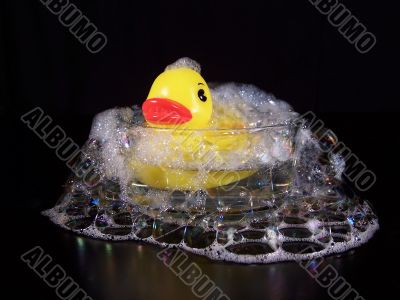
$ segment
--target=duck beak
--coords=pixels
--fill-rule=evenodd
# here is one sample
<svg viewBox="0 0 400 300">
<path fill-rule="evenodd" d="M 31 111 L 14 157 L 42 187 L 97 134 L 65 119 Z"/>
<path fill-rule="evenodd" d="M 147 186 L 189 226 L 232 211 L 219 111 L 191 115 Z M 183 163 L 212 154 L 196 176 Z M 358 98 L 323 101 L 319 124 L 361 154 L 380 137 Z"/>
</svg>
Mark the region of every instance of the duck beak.
<svg viewBox="0 0 400 300">
<path fill-rule="evenodd" d="M 143 103 L 142 108 L 145 120 L 154 124 L 167 125 L 182 124 L 187 122 L 192 119 L 192 115 L 189 109 L 177 102 L 166 98 L 152 98 L 148 99 Z"/>
</svg>

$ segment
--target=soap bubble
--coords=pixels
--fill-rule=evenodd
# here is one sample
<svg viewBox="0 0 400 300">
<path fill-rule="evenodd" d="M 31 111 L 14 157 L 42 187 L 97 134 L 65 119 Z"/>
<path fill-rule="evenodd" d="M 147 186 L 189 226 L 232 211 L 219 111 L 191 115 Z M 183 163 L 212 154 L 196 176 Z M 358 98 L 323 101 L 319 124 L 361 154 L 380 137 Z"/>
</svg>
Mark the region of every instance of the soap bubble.
<svg viewBox="0 0 400 300">
<path fill-rule="evenodd" d="M 200 130 L 151 128 L 146 125 L 139 107 L 110 109 L 97 115 L 94 119 L 88 142 L 84 145 L 82 162 L 88 161 L 99 169 L 101 181 L 97 186 L 87 186 L 80 178 L 72 177 L 67 181 L 65 194 L 54 207 L 43 213 L 60 226 L 95 238 L 119 240 L 142 240 L 163 246 L 172 245 L 217 260 L 225 260 L 243 263 L 266 263 L 287 260 L 309 259 L 333 253 L 339 253 L 358 246 L 370 239 L 379 226 L 377 218 L 368 202 L 362 201 L 345 187 L 341 179 L 346 162 L 339 154 L 327 153 L 318 137 L 309 129 L 301 127 L 297 121 L 298 115 L 289 104 L 249 84 L 228 83 L 224 84 L 210 84 L 213 101 L 213 113 L 209 128 Z M 183 58 L 166 68 L 167 70 L 184 67 L 200 72 L 200 65 L 189 58 Z"/>
<path fill-rule="evenodd" d="M 184 57 L 177 60 L 177 61 L 169 65 L 165 68 L 165 71 L 182 68 L 188 68 L 193 70 L 200 74 L 201 72 L 201 67 L 199 63 L 192 59 L 187 57 Z"/>
</svg>

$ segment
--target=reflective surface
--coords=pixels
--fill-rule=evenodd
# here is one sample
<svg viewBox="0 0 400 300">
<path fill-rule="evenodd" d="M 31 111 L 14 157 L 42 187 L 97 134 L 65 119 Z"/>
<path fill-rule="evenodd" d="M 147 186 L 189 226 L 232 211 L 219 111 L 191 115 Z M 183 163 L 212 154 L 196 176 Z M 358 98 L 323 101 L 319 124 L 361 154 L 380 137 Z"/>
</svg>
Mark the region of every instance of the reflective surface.
<svg viewBox="0 0 400 300">
<path fill-rule="evenodd" d="M 119 199 L 116 192 L 116 197 L 103 196 L 113 194 L 118 185 L 108 181 L 90 190 L 88 195 L 75 189 L 76 185 L 66 187 L 67 192 L 60 199 L 55 207 L 42 213 L 47 216 L 56 224 L 79 234 L 103 240 L 123 240 L 142 241 L 162 247 L 173 246 L 215 260 L 229 261 L 248 264 L 253 263 L 268 263 L 282 261 L 313 259 L 335 253 L 341 253 L 367 242 L 379 227 L 377 218 L 369 204 L 356 197 L 349 198 L 340 186 L 330 189 L 318 197 L 290 196 L 284 195 L 280 197 L 274 196 L 268 199 L 267 193 L 260 199 L 250 197 L 242 192 L 239 184 L 230 196 L 225 192 L 223 197 L 212 198 L 208 192 L 198 190 L 192 197 L 195 203 L 204 198 L 201 205 L 180 209 L 180 200 L 191 202 L 176 191 L 170 195 L 174 206 L 162 210 Z M 260 206 L 257 202 L 266 203 Z"/>
<path fill-rule="evenodd" d="M 29 234 L 22 238 L 12 237 L 6 242 L 13 245 L 9 258 L 13 262 L 10 282 L 15 289 L 16 299 L 29 295 L 39 295 L 44 299 L 56 297 L 54 291 L 50 288 L 18 258 L 22 253 L 38 245 L 48 254 L 94 299 L 199 299 L 191 293 L 191 289 L 172 273 L 156 256 L 160 248 L 134 241 L 109 242 L 90 239 L 56 227 L 43 216 L 21 213 L 22 223 L 37 229 L 35 234 Z M 188 254 L 190 262 L 194 262 L 199 266 L 203 273 L 207 275 L 232 299 L 328 299 L 327 291 L 323 288 L 295 262 L 266 265 L 242 265 L 212 261 L 204 257 Z M 374 273 L 387 267 L 384 261 L 377 259 L 378 245 L 382 245 L 382 235 L 378 232 L 372 241 L 354 252 L 346 253 L 339 258 L 335 256 L 327 257 L 325 263 L 330 264 L 356 288 L 367 299 L 373 298 L 366 296 L 376 293 L 386 293 L 376 286 L 376 277 Z"/>
</svg>

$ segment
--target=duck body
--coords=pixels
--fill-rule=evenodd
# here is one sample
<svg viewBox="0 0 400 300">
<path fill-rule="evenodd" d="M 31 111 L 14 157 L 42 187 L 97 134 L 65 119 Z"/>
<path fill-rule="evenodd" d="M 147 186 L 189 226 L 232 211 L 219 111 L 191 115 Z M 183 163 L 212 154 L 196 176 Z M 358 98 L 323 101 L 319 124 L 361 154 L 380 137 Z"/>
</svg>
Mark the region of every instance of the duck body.
<svg viewBox="0 0 400 300">
<path fill-rule="evenodd" d="M 250 134 L 243 132 L 225 130 L 221 131 L 215 130 L 196 131 L 186 130 L 182 132 L 157 131 L 153 129 L 149 135 L 145 133 L 140 137 L 131 159 L 130 164 L 138 181 L 154 188 L 174 190 L 190 190 L 207 189 L 227 185 L 245 178 L 253 174 L 256 170 L 246 166 L 249 158 L 246 152 L 252 142 L 257 139 L 257 135 Z M 243 152 L 243 156 L 237 155 Z"/>
</svg>

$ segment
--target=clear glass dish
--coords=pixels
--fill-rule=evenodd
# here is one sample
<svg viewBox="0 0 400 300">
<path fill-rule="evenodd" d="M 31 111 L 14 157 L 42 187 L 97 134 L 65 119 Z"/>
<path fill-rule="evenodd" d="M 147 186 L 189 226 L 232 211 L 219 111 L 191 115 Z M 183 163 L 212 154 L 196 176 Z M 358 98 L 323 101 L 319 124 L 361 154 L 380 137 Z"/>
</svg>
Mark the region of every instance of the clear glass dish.
<svg viewBox="0 0 400 300">
<path fill-rule="evenodd" d="M 207 208 L 228 210 L 262 206 L 274 197 L 288 192 L 293 181 L 293 174 L 295 146 L 295 138 L 298 128 L 298 124 L 291 123 L 257 128 L 221 129 L 200 129 L 196 130 L 176 128 L 169 129 L 165 128 L 137 127 L 127 132 L 127 145 L 123 150 L 126 172 L 131 175 L 128 185 L 129 196 L 135 203 L 154 206 L 161 203 L 173 207 L 182 202 L 190 208 L 205 208 L 207 202 L 214 202 L 214 206 L 208 203 Z M 163 195 L 162 201 L 153 195 Z"/>
</svg>

